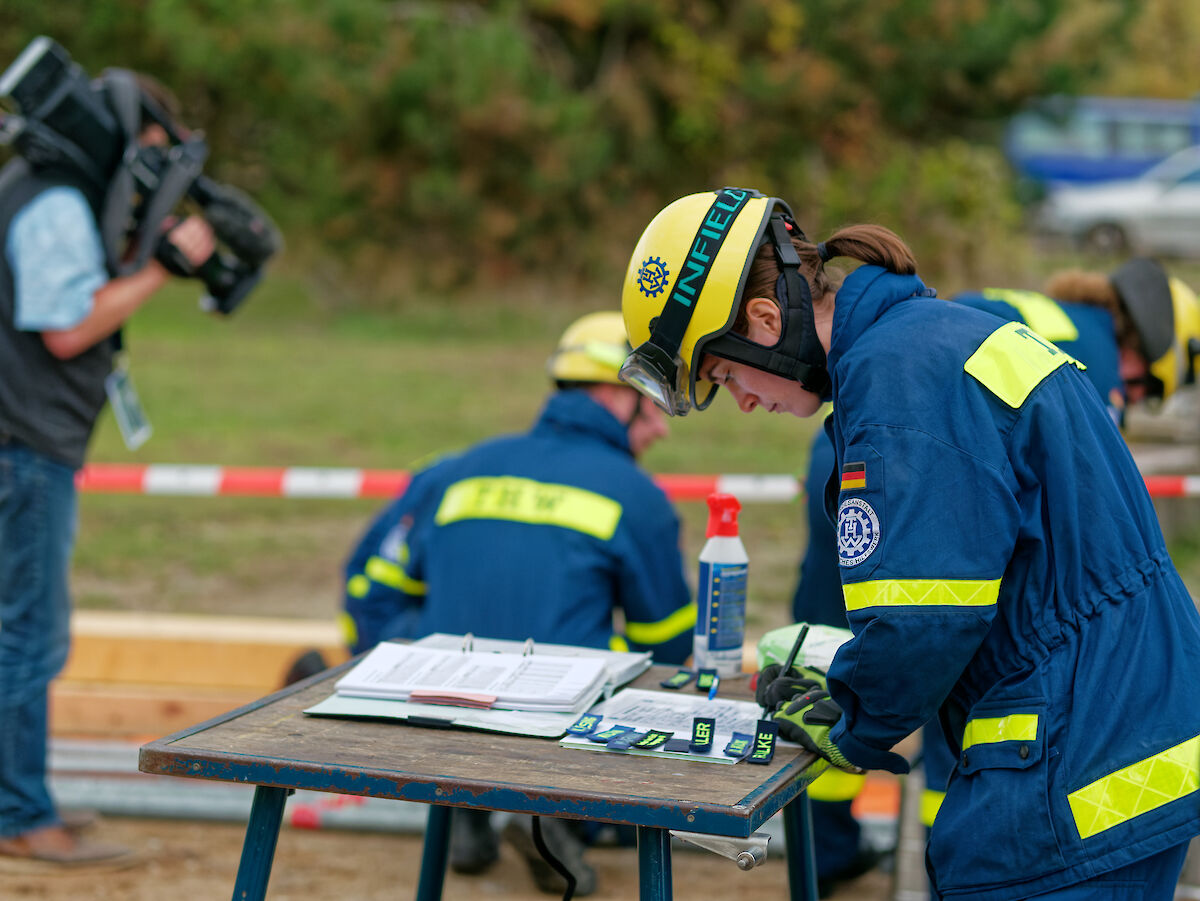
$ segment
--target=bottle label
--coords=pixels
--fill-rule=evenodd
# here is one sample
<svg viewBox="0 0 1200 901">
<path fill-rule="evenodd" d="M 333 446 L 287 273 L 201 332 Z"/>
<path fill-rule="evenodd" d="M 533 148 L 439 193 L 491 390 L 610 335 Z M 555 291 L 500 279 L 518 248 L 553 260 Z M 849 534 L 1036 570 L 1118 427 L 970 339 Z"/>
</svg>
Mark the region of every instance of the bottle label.
<svg viewBox="0 0 1200 901">
<path fill-rule="evenodd" d="M 696 639 L 703 639 L 703 646 L 710 651 L 737 651 L 739 656 L 743 645 L 745 628 L 745 608 L 748 567 L 746 563 L 726 564 L 701 561 L 699 571 L 700 608 L 695 631 Z"/>
</svg>

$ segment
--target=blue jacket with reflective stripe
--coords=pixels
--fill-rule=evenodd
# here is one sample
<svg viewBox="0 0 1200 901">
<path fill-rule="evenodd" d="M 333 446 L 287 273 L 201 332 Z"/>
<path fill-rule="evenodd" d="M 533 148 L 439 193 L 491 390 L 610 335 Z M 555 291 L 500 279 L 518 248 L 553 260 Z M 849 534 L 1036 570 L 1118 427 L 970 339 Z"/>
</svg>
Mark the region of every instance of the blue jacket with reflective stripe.
<svg viewBox="0 0 1200 901">
<path fill-rule="evenodd" d="M 1121 423 L 1124 406 L 1124 386 L 1119 374 L 1119 359 L 1112 317 L 1107 311 L 1094 306 L 1064 303 L 1033 292 L 987 289 L 983 292 L 957 294 L 952 301 L 991 313 L 1007 321 L 1023 322 L 1086 366 L 1085 373 L 1116 422 Z M 809 540 L 802 562 L 793 602 L 793 617 L 797 621 L 845 627 L 845 617 L 831 522 L 826 515 L 821 492 L 833 468 L 833 449 L 823 428 L 814 433 L 807 476 Z"/>
<path fill-rule="evenodd" d="M 954 295 L 953 301 L 994 314 L 1006 320 L 1023 322 L 1086 366 L 1085 374 L 1119 424 L 1124 409 L 1124 385 L 1119 373 L 1119 353 L 1112 316 L 1106 310 L 1091 305 L 1062 302 L 1034 292 L 1003 289 L 987 289 L 978 293 L 973 292 Z"/>
<path fill-rule="evenodd" d="M 658 662 L 680 663 L 690 654 L 695 615 L 684 576 L 678 516 L 663 491 L 634 463 L 624 426 L 583 391 L 567 390 L 553 394 L 530 433 L 492 439 L 417 473 L 403 495 L 373 523 L 346 565 L 346 609 L 356 625 L 355 652 L 386 638 L 416 638 L 433 632 L 470 633 L 486 637 L 620 648 L 623 638 L 632 650 L 651 650 Z M 616 631 L 612 613 L 622 607 L 626 626 Z"/>
<path fill-rule="evenodd" d="M 853 763 L 866 767 L 904 769 L 903 761 L 888 749 L 937 713 L 961 752 L 931 835 L 929 853 L 938 890 L 948 897 L 1015 899 L 1081 881 L 1184 842 L 1200 831 L 1200 617 L 1168 556 L 1151 501 L 1124 441 L 1085 377 L 1066 355 L 1027 328 L 961 305 L 928 298 L 920 280 L 865 265 L 849 276 L 836 297 L 829 362 L 835 403 L 830 425 L 841 480 L 830 481 L 829 503 L 837 510 L 838 553 L 852 639 L 838 651 L 829 672 L 830 690 L 845 712 L 830 737 Z"/>
</svg>

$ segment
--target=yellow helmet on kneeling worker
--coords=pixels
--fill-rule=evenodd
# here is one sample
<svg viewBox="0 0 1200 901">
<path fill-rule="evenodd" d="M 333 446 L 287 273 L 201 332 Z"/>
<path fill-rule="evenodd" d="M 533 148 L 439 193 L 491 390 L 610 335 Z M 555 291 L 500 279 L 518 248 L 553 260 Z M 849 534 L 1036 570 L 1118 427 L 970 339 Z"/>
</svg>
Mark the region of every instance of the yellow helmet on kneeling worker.
<svg viewBox="0 0 1200 901">
<path fill-rule="evenodd" d="M 588 314 L 574 321 L 563 333 L 554 352 L 546 363 L 547 374 L 558 384 L 573 383 L 602 383 L 621 384 L 618 373 L 631 348 L 621 314 L 615 311 L 602 311 Z"/>
<path fill-rule="evenodd" d="M 707 352 L 797 380 L 820 396 L 829 392 L 824 351 L 816 337 L 809 287 L 798 271 L 800 260 L 790 238 L 803 237 L 786 202 L 751 189 L 728 188 L 685 196 L 668 205 L 647 226 L 633 252 L 623 283 L 622 308 L 627 331 L 634 349 L 621 370 L 621 378 L 638 389 L 670 415 L 684 415 L 691 409 L 706 409 L 718 387 L 696 377 L 703 356 Z M 747 276 L 760 248 L 771 245 L 783 271 L 776 293 L 783 306 L 784 331 L 776 347 L 767 348 L 733 332 Z"/>
<path fill-rule="evenodd" d="M 1147 388 L 1150 396 L 1166 399 L 1180 387 L 1195 381 L 1195 358 L 1200 355 L 1200 302 L 1193 291 L 1178 278 L 1170 277 L 1157 261 L 1147 258 L 1137 258 L 1127 261 L 1108 278 L 1134 325 L 1150 376 Z"/>
</svg>

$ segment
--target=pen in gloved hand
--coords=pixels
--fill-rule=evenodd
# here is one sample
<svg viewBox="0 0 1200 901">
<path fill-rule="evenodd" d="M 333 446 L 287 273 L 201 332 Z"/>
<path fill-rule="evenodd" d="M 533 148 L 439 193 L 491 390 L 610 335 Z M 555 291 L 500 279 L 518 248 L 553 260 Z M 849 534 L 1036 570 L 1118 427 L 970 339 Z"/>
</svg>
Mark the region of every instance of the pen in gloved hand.
<svg viewBox="0 0 1200 901">
<path fill-rule="evenodd" d="M 786 659 L 780 671 L 780 675 L 784 675 L 790 670 L 809 631 L 809 626 L 807 623 L 802 625 Z M 763 717 L 769 716 L 771 712 L 765 705 L 763 708 Z"/>
</svg>

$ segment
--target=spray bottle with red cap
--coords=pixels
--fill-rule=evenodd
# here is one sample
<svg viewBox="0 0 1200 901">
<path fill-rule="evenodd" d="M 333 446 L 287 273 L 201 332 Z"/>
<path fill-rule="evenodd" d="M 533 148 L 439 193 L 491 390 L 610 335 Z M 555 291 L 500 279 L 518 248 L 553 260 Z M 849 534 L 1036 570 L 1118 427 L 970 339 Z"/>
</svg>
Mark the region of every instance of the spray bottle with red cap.
<svg viewBox="0 0 1200 901">
<path fill-rule="evenodd" d="M 693 647 L 693 666 L 697 669 L 715 668 L 721 678 L 742 673 L 742 655 L 745 627 L 745 612 L 748 557 L 738 532 L 737 514 L 741 507 L 735 496 L 729 494 L 711 493 L 707 500 L 710 511 L 706 533 L 707 540 L 699 556 L 698 607 Z"/>
</svg>

